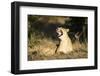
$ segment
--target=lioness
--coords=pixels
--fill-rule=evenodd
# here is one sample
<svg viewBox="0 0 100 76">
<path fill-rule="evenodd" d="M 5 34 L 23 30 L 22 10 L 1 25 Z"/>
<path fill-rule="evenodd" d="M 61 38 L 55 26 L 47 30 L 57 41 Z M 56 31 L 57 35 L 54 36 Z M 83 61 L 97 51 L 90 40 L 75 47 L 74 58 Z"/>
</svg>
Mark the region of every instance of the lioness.
<svg viewBox="0 0 100 76">
<path fill-rule="evenodd" d="M 73 51 L 72 43 L 71 40 L 68 35 L 69 29 L 65 29 L 65 28 L 60 27 L 56 29 L 56 31 L 58 34 L 58 38 L 60 39 L 60 43 L 57 49 L 57 52 L 61 52 L 65 54 L 69 53 L 69 52 Z"/>
</svg>

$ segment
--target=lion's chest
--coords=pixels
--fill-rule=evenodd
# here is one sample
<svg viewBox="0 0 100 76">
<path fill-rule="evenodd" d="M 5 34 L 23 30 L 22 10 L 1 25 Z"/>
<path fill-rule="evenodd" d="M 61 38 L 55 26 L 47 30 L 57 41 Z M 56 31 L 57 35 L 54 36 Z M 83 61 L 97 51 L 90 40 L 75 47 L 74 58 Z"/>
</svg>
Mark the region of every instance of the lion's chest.
<svg viewBox="0 0 100 76">
<path fill-rule="evenodd" d="M 67 53 L 73 50 L 72 45 L 71 39 L 70 39 L 68 35 L 64 33 L 61 37 L 59 37 L 61 41 L 60 40 L 60 45 L 58 49 L 59 52 Z"/>
</svg>

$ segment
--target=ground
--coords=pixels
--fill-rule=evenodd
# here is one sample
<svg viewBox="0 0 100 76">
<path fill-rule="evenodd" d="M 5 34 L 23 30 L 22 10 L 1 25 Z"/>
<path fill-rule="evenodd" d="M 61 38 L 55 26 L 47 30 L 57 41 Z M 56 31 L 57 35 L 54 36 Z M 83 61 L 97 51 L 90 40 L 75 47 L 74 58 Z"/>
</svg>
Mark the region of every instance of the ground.
<svg viewBox="0 0 100 76">
<path fill-rule="evenodd" d="M 74 59 L 87 58 L 88 55 L 86 54 L 88 54 L 87 51 L 83 50 L 76 50 L 74 51 L 73 51 L 67 54 L 60 53 L 56 53 L 53 55 L 48 56 L 42 55 L 41 55 L 35 51 L 34 52 L 30 52 L 28 56 L 28 60 L 30 61 L 37 60 L 47 60 L 60 59 Z"/>
</svg>

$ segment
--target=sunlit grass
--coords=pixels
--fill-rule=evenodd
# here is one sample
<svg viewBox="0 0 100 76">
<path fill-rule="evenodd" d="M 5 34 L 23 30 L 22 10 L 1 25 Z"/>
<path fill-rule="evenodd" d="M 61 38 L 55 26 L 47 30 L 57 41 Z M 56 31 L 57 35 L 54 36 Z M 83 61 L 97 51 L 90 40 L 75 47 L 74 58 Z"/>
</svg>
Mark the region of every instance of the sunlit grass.
<svg viewBox="0 0 100 76">
<path fill-rule="evenodd" d="M 83 58 L 87 58 L 88 51 L 87 46 L 87 42 L 81 43 L 80 42 L 76 40 L 73 44 L 73 49 L 75 49 L 71 52 L 67 54 L 59 53 L 55 53 L 56 47 L 57 49 L 56 43 L 57 45 L 58 41 L 55 41 L 50 38 L 38 36 L 37 34 L 32 34 L 31 38 L 28 40 L 28 60 L 32 61 L 33 60 L 44 60 L 59 59 L 76 59 Z"/>
</svg>

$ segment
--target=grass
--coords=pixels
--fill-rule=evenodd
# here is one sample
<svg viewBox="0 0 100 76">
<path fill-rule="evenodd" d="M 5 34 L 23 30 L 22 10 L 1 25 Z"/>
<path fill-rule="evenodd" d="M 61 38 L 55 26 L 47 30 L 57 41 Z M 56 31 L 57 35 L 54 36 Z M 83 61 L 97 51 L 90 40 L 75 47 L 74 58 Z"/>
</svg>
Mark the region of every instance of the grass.
<svg viewBox="0 0 100 76">
<path fill-rule="evenodd" d="M 57 48 L 56 44 L 59 42 L 55 40 L 53 40 L 50 38 L 42 37 L 36 34 L 32 34 L 31 38 L 28 40 L 28 59 L 29 61 L 38 60 L 46 60 L 61 59 L 74 59 L 87 58 L 88 56 L 88 54 L 87 43 L 83 42 L 85 43 L 80 43 L 80 42 L 76 40 L 73 44 L 73 46 L 74 50 L 71 52 L 67 54 L 59 53 L 55 53 L 56 48 Z"/>
<path fill-rule="evenodd" d="M 75 50 L 75 51 L 68 53 L 70 54 L 57 53 L 53 55 L 48 56 L 42 55 L 38 54 L 40 53 L 34 52 L 30 52 L 29 56 L 28 54 L 28 59 L 29 61 L 36 60 L 47 60 L 60 59 L 74 59 L 87 58 L 87 51 L 81 50 Z"/>
</svg>

